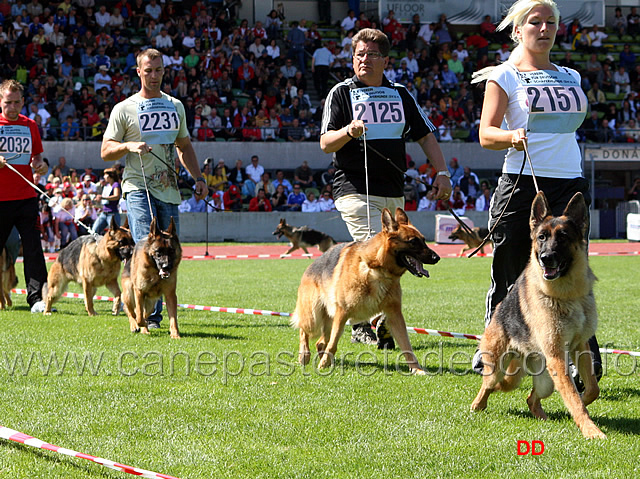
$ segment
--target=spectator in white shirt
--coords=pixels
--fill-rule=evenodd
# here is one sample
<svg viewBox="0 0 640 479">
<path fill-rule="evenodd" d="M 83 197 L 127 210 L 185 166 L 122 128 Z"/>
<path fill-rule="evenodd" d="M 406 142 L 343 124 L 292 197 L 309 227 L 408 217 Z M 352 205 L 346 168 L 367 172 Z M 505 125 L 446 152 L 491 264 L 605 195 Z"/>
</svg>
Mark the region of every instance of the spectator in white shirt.
<svg viewBox="0 0 640 479">
<path fill-rule="evenodd" d="M 96 22 L 101 28 L 105 28 L 109 23 L 111 17 L 110 13 L 106 11 L 106 5 L 101 5 L 98 12 L 96 12 L 95 17 Z"/>
<path fill-rule="evenodd" d="M 603 45 L 602 46 L 602 41 L 607 39 L 608 35 L 604 32 L 600 31 L 598 25 L 593 25 L 592 29 L 589 33 L 589 37 L 591 38 L 591 44 L 592 48 L 598 49 L 602 49 Z"/>
<path fill-rule="evenodd" d="M 341 23 L 341 27 L 344 33 L 348 32 L 350 30 L 354 29 L 357 19 L 355 16 L 355 14 L 354 10 L 350 9 L 348 12 L 347 18 L 346 16 Z"/>
</svg>

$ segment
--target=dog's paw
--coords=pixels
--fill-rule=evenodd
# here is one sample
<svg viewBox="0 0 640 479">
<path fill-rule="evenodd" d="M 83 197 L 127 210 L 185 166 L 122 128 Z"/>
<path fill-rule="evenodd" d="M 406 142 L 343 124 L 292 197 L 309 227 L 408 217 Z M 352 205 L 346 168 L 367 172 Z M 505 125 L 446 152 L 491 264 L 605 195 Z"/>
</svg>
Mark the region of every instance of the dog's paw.
<svg viewBox="0 0 640 479">
<path fill-rule="evenodd" d="M 583 426 L 582 431 L 584 437 L 588 439 L 605 439 L 608 437 L 593 423 Z"/>
<path fill-rule="evenodd" d="M 410 368 L 410 371 L 412 375 L 415 375 L 422 376 L 427 374 L 423 369 L 419 368 Z"/>
<path fill-rule="evenodd" d="M 97 316 L 98 314 L 94 311 L 90 312 L 92 311 L 88 312 L 88 316 L 93 317 L 93 316 Z"/>
<path fill-rule="evenodd" d="M 52 315 L 52 313 L 50 310 L 49 312 L 45 311 L 44 313 L 43 311 L 43 315 L 50 316 Z"/>
</svg>

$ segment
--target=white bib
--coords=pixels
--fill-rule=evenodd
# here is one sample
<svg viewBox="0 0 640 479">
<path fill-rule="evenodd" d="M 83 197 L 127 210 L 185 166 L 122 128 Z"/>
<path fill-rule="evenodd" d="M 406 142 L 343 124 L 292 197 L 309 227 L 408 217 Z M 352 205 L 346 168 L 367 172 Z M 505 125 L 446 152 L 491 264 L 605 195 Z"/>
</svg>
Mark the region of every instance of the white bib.
<svg viewBox="0 0 640 479">
<path fill-rule="evenodd" d="M 395 89 L 386 87 L 363 87 L 349 90 L 352 106 L 352 112 L 354 120 L 362 120 L 367 128 L 366 136 L 367 140 L 388 139 L 397 139 L 402 138 L 405 122 L 404 111 L 401 96 Z"/>
<path fill-rule="evenodd" d="M 17 156 L 7 162 L 14 165 L 30 165 L 32 148 L 32 141 L 30 127 L 23 125 L 0 125 L 0 156 L 9 157 Z"/>
</svg>

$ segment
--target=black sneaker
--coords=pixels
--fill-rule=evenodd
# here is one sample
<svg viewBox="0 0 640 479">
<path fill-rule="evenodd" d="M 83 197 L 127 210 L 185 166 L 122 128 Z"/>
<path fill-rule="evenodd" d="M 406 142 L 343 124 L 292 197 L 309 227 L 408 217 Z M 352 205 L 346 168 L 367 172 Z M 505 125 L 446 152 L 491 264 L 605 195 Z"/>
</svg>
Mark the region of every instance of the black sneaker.
<svg viewBox="0 0 640 479">
<path fill-rule="evenodd" d="M 483 374 L 484 370 L 484 365 L 482 361 L 482 355 L 479 349 L 477 349 L 473 357 L 472 362 L 472 370 L 477 373 L 481 375 Z"/>
<path fill-rule="evenodd" d="M 375 345 L 377 342 L 376 334 L 373 331 L 369 323 L 358 323 L 360 324 L 353 325 L 352 328 L 351 343 L 360 343 L 370 345 Z"/>
<path fill-rule="evenodd" d="M 387 327 L 386 323 L 386 319 L 383 314 L 375 323 L 377 339 L 377 347 L 382 350 L 387 349 L 391 350 L 395 348 L 395 343 L 392 335 Z"/>
<path fill-rule="evenodd" d="M 572 378 L 575 384 L 577 391 L 581 394 L 584 392 L 585 388 L 584 384 L 580 376 L 577 368 L 571 360 L 569 366 L 569 371 Z M 599 382 L 602 376 L 602 366 L 600 362 L 593 361 L 594 373 L 597 381 Z"/>
</svg>

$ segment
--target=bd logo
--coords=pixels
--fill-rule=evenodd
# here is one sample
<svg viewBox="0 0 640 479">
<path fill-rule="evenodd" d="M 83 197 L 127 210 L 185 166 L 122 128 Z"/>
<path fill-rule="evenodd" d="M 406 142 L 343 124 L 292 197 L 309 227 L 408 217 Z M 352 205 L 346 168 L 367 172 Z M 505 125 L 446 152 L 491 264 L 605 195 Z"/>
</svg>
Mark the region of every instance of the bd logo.
<svg viewBox="0 0 640 479">
<path fill-rule="evenodd" d="M 530 454 L 533 456 L 538 456 L 543 454 L 545 449 L 544 443 L 543 441 L 533 440 L 531 443 L 525 440 L 517 440 L 517 455 L 525 455 Z"/>
</svg>

